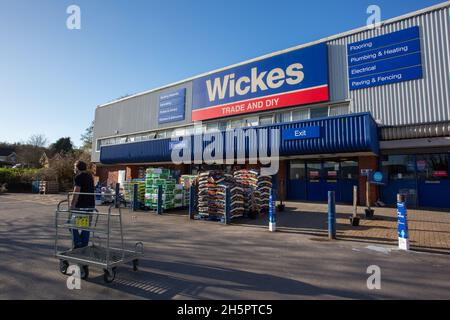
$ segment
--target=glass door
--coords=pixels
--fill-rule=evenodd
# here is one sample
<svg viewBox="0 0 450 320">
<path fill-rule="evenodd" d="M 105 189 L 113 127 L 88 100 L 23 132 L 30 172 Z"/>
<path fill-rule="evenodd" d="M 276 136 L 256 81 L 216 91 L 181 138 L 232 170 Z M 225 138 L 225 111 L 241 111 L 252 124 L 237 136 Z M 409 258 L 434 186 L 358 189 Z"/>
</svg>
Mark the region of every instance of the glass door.
<svg viewBox="0 0 450 320">
<path fill-rule="evenodd" d="M 307 175 L 307 193 L 309 201 L 326 201 L 326 191 L 324 185 L 322 181 L 322 162 L 308 162 L 306 166 L 307 170 L 306 169 Z"/>
<path fill-rule="evenodd" d="M 289 170 L 288 193 L 288 199 L 293 200 L 307 200 L 306 193 L 306 170 L 304 161 L 292 160 L 290 163 Z"/>
<path fill-rule="evenodd" d="M 417 155 L 416 160 L 418 183 L 418 204 L 422 207 L 450 208 L 450 187 L 449 164 L 449 155 L 445 153 L 433 154 Z"/>
<path fill-rule="evenodd" d="M 339 162 L 333 161 L 326 161 L 323 165 L 323 171 L 324 175 L 323 184 L 324 189 L 325 187 L 326 199 L 328 199 L 328 191 L 334 191 L 335 193 L 335 199 L 338 203 L 339 202 L 341 201 L 340 192 L 339 193 L 338 183 L 340 168 Z"/>
<path fill-rule="evenodd" d="M 415 155 L 387 155 L 382 157 L 382 171 L 388 175 L 388 185 L 380 187 L 382 201 L 386 203 L 386 204 L 395 205 L 397 200 L 397 193 L 408 194 L 407 204 L 411 207 L 417 206 L 416 196 L 417 190 L 417 182 L 415 168 Z"/>
<path fill-rule="evenodd" d="M 353 203 L 353 187 L 359 185 L 359 166 L 357 161 L 345 160 L 347 161 L 341 161 L 340 166 L 340 173 L 338 185 L 339 188 L 340 202 L 346 203 L 350 204 Z"/>
</svg>

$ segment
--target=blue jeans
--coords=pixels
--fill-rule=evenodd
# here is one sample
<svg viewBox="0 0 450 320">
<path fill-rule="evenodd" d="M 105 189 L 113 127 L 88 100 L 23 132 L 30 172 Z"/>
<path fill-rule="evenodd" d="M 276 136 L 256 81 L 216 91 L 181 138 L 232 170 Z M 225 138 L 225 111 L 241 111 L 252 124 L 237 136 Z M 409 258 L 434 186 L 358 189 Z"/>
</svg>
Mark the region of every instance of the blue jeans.
<svg viewBox="0 0 450 320">
<path fill-rule="evenodd" d="M 77 229 L 71 229 L 71 233 L 73 234 L 73 238 L 74 248 L 80 248 L 88 246 L 89 242 L 90 232 L 88 231 L 82 230 L 81 232 Z M 93 209 L 78 209 L 78 208 L 75 210 L 79 211 L 83 211 L 87 213 L 93 212 Z M 91 216 L 89 220 L 91 221 Z"/>
</svg>

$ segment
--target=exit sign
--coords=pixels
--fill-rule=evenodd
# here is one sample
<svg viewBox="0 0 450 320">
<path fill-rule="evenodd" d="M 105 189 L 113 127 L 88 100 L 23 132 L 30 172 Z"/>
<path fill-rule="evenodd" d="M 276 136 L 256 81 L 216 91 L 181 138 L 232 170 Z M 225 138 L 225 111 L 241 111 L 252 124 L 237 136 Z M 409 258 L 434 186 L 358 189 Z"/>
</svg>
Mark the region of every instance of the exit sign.
<svg viewBox="0 0 450 320">
<path fill-rule="evenodd" d="M 321 136 L 321 131 L 319 126 L 309 126 L 311 127 L 307 127 L 288 129 L 284 129 L 282 132 L 282 137 L 283 141 L 292 140 L 310 139 L 315 138 L 320 138 Z"/>
</svg>

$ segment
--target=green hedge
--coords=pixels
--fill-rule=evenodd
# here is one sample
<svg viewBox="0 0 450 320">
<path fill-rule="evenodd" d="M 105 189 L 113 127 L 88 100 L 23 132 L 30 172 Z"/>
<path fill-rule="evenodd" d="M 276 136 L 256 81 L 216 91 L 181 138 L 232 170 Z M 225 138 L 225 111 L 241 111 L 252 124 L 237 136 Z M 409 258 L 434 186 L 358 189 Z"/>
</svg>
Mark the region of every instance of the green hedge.
<svg viewBox="0 0 450 320">
<path fill-rule="evenodd" d="M 39 169 L 22 169 L 4 168 L 0 168 L 0 183 L 7 183 L 11 185 L 13 184 L 24 183 L 31 183 L 38 170 Z"/>
</svg>

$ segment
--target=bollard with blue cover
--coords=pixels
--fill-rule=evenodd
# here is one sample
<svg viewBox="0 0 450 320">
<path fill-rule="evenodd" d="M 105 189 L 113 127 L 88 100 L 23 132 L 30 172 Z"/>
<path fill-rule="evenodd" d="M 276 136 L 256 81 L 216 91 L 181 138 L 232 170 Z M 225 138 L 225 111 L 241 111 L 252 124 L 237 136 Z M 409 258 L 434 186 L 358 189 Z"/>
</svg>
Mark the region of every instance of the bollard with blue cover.
<svg viewBox="0 0 450 320">
<path fill-rule="evenodd" d="M 98 183 L 95 188 L 95 205 L 98 206 L 102 204 L 102 200 L 101 187 L 99 183 Z"/>
<path fill-rule="evenodd" d="M 119 208 L 120 202 L 120 183 L 116 183 L 115 188 L 115 208 Z"/>
<path fill-rule="evenodd" d="M 274 189 L 272 189 L 269 196 L 269 231 L 274 232 L 276 231 L 276 194 Z"/>
<path fill-rule="evenodd" d="M 138 185 L 136 182 L 133 186 L 133 202 L 132 206 L 133 210 L 134 211 L 138 210 L 140 206 L 139 204 L 138 197 Z"/>
<path fill-rule="evenodd" d="M 158 186 L 157 203 L 157 214 L 161 215 L 162 213 L 162 196 L 163 190 L 161 185 Z"/>
<path fill-rule="evenodd" d="M 196 210 L 196 189 L 194 185 L 191 185 L 189 189 L 189 219 L 192 220 L 194 219 L 194 215 Z"/>
<path fill-rule="evenodd" d="M 229 224 L 230 220 L 231 202 L 230 188 L 229 187 L 225 187 L 225 207 L 224 218 L 224 222 L 225 224 Z"/>
<path fill-rule="evenodd" d="M 335 197 L 335 192 L 333 191 L 328 191 L 328 236 L 330 240 L 335 239 L 336 239 L 336 218 Z"/>
<path fill-rule="evenodd" d="M 398 194 L 397 197 L 397 205 L 398 227 L 398 231 L 399 249 L 404 250 L 408 250 L 410 249 L 409 242 L 409 235 L 407 219 L 407 208 L 404 195 Z"/>
</svg>

